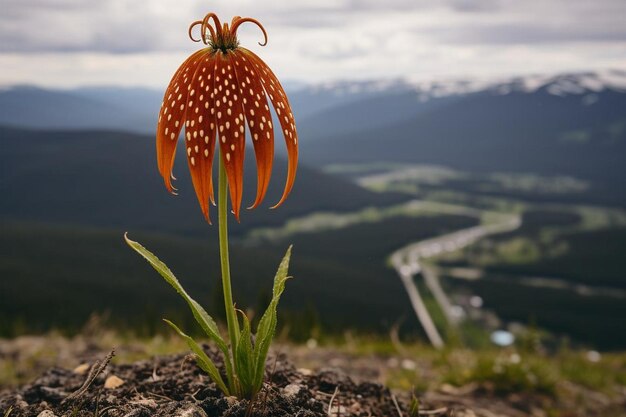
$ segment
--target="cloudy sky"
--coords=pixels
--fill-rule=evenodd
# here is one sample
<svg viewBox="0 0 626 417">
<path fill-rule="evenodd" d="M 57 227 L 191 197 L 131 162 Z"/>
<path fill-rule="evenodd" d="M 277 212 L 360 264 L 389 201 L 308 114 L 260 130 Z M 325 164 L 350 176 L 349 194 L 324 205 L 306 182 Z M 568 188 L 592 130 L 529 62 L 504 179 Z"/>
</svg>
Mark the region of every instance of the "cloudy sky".
<svg viewBox="0 0 626 417">
<path fill-rule="evenodd" d="M 134 85 L 162 87 L 185 56 L 199 46 L 187 38 L 187 27 L 191 21 L 202 18 L 207 11 L 215 11 L 225 22 L 235 15 L 255 17 L 264 24 L 269 34 L 269 45 L 263 48 L 256 44 L 262 37 L 255 25 L 242 26 L 239 31 L 241 43 L 261 55 L 282 79 L 316 82 L 341 79 L 408 78 L 419 80 L 501 77 L 515 75 L 616 68 L 626 70 L 626 1 L 622 0 L 223 0 L 215 1 L 155 0 L 1 0 L 0 31 L 0 85 L 23 83 L 60 87 L 83 85 Z"/>
</svg>

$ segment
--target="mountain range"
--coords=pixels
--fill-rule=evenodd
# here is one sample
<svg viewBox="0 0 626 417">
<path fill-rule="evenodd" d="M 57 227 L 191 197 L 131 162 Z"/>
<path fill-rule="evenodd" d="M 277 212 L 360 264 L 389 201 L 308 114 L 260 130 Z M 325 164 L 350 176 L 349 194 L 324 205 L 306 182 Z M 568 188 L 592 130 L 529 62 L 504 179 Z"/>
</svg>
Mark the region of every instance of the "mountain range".
<svg viewBox="0 0 626 417">
<path fill-rule="evenodd" d="M 439 108 L 483 94 L 493 96 L 546 94 L 561 97 L 573 96 L 582 99 L 588 106 L 599 100 L 606 92 L 626 93 L 626 71 L 613 70 L 609 71 L 520 77 L 498 80 L 456 80 L 429 82 L 413 82 L 405 79 L 361 81 L 342 81 L 313 85 L 286 83 L 287 91 L 304 140 L 312 141 L 314 137 L 364 130 L 377 126 L 387 126 Z M 49 89 L 25 85 L 18 85 L 0 90 L 0 125 L 34 128 L 54 128 L 75 129 L 98 128 L 146 133 L 153 133 L 163 91 L 145 88 L 113 87 L 83 87 L 65 90 Z"/>
<path fill-rule="evenodd" d="M 351 131 L 344 125 L 341 132 L 331 132 L 317 135 L 315 141 L 303 141 L 302 152 L 309 160 L 318 163 L 357 163 L 381 161 L 438 164 L 471 171 L 512 171 L 545 174 L 564 174 L 596 180 L 623 180 L 626 161 L 626 92 L 614 88 L 581 89 L 566 93 L 552 82 L 531 91 L 520 89 L 490 89 L 429 100 L 409 117 L 393 123 Z M 382 110 L 379 98 L 352 104 L 345 114 L 337 110 L 333 113 L 336 118 L 361 118 L 368 121 Z"/>
<path fill-rule="evenodd" d="M 188 175 L 184 153 L 179 151 L 174 168 L 179 197 L 168 195 L 156 170 L 153 132 L 162 92 L 140 88 L 88 87 L 61 91 L 22 85 L 0 91 L 0 225 L 2 229 L 0 271 L 6 279 L 0 281 L 0 335 L 14 331 L 2 324 L 2 317 L 18 317 L 35 324 L 53 309 L 79 327 L 91 310 L 105 311 L 109 305 L 117 319 L 132 317 L 143 324 L 146 311 L 174 311 L 177 301 L 165 286 L 153 286 L 154 273 L 124 247 L 121 236 L 126 229 L 161 256 L 194 287 L 208 291 L 206 277 L 218 275 L 215 242 L 205 235 L 216 232 L 204 223 Z M 584 203 L 626 205 L 626 71 L 515 78 L 488 83 L 466 81 L 419 83 L 404 80 L 330 83 L 322 85 L 290 87 L 289 96 L 299 123 L 301 165 L 293 192 L 284 206 L 272 211 L 266 209 L 280 198 L 285 178 L 285 160 L 278 140 L 276 166 L 263 208 L 243 212 L 241 225 L 231 221 L 234 259 L 248 259 L 232 266 L 241 280 L 244 304 L 252 305 L 268 282 L 256 279 L 260 276 L 270 278 L 287 242 L 262 242 L 253 248 L 242 237 L 256 227 L 279 226 L 295 217 L 321 211 L 357 211 L 369 206 L 387 206 L 407 201 L 408 195 L 371 192 L 340 176 L 328 174 L 319 168 L 332 164 L 368 164 L 384 162 L 438 165 L 475 173 L 512 172 L 571 176 L 592 184 L 591 190 L 601 190 L 601 198 L 586 193 Z M 390 252 L 410 242 L 475 225 L 476 218 L 443 214 L 424 218 L 401 217 L 334 230 L 289 236 L 299 254 L 293 265 L 295 279 L 284 302 L 295 313 L 310 305 L 324 326 L 369 325 L 374 316 L 383 329 L 399 317 L 413 317 L 396 274 L 383 263 Z M 250 151 L 245 158 L 244 203 L 252 202 L 256 188 L 254 157 Z M 137 294 L 142 294 L 148 307 L 136 303 Z"/>
<path fill-rule="evenodd" d="M 294 86 L 289 95 L 298 121 L 302 162 L 313 167 L 342 163 L 403 162 L 441 165 L 473 172 L 527 172 L 550 175 L 568 175 L 594 182 L 613 203 L 626 204 L 626 71 L 601 72 L 515 78 L 491 83 L 462 81 L 429 83 L 415 83 L 404 80 L 332 83 L 312 86 Z M 46 216 L 67 219 L 59 192 L 65 188 L 65 202 L 75 190 L 89 211 L 106 210 L 109 221 L 125 218 L 119 205 L 111 207 L 83 197 L 96 196 L 98 187 L 121 202 L 128 193 L 145 192 L 142 188 L 159 186 L 151 165 L 154 147 L 149 138 L 133 133 L 115 133 L 119 131 L 146 133 L 153 130 L 161 92 L 140 88 L 87 87 L 64 91 L 18 86 L 0 91 L 0 125 L 11 126 L 0 130 L 2 167 L 7 174 L 1 181 L 6 196 L 20 187 L 35 190 L 38 185 L 46 197 Z M 355 207 L 373 196 L 344 181 L 304 168 L 300 173 L 299 181 L 326 185 L 309 187 L 308 193 L 346 188 L 337 195 L 350 195 Z M 12 206 L 12 199 L 2 201 L 0 209 L 6 213 L 33 214 L 38 211 L 37 199 L 42 194 L 32 192 L 33 201 L 25 209 Z M 145 190 L 146 207 L 127 208 L 141 212 L 154 205 L 167 212 L 173 200 L 151 201 L 164 195 L 151 189 Z M 317 207 L 345 207 L 348 199 L 329 196 L 306 199 Z M 56 177 L 55 185 L 20 182 L 28 175 L 43 175 L 50 167 L 56 167 L 57 174 L 46 174 L 45 180 Z M 294 203 L 283 211 L 307 212 L 304 198 L 297 195 L 305 186 L 298 185 Z M 251 217 L 263 222 L 272 221 L 255 212 Z M 275 185 L 268 199 L 275 198 L 281 185 Z M 183 179 L 182 192 L 192 189 Z M 386 196 L 382 200 L 397 201 L 398 197 Z M 178 168 L 186 164 L 182 157 L 177 163 Z M 252 174 L 245 184 L 255 184 Z M 278 140 L 277 154 L 284 152 Z M 184 204 L 196 204 L 187 198 Z M 156 221 L 140 216 L 148 223 Z"/>
</svg>

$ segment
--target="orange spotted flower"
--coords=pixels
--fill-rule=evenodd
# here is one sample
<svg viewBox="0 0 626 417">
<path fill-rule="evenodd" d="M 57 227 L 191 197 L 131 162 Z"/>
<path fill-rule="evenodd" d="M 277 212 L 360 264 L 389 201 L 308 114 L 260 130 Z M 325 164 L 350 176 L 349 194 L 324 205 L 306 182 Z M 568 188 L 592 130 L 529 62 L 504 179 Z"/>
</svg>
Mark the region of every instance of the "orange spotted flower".
<svg viewBox="0 0 626 417">
<path fill-rule="evenodd" d="M 263 47 L 267 42 L 267 33 L 256 19 L 236 17 L 229 23 L 222 24 L 214 13 L 208 13 L 202 21 L 193 22 L 189 28 L 189 37 L 196 42 L 202 41 L 207 46 L 188 57 L 174 74 L 165 93 L 157 128 L 157 153 L 158 167 L 168 190 L 174 194 L 172 171 L 176 147 L 181 129 L 185 128 L 184 141 L 189 167 L 195 191 L 205 218 L 210 223 L 208 207 L 209 199 L 214 202 L 212 174 L 212 168 L 216 137 L 220 147 L 220 152 L 227 176 L 232 210 L 239 221 L 243 187 L 243 171 L 245 152 L 246 123 L 254 146 L 257 166 L 257 192 L 255 201 L 250 208 L 256 208 L 265 196 L 271 176 L 274 151 L 274 124 L 267 97 L 271 103 L 285 140 L 288 153 L 288 167 L 286 183 L 282 197 L 274 207 L 281 205 L 291 190 L 295 179 L 298 155 L 298 141 L 294 117 L 284 89 L 272 71 L 256 54 L 240 46 L 235 33 L 242 23 L 249 22 L 256 24 L 263 32 L 264 40 Z M 192 34 L 193 29 L 200 25 L 200 39 L 195 39 Z M 210 24 L 211 19 L 216 27 Z"/>
</svg>

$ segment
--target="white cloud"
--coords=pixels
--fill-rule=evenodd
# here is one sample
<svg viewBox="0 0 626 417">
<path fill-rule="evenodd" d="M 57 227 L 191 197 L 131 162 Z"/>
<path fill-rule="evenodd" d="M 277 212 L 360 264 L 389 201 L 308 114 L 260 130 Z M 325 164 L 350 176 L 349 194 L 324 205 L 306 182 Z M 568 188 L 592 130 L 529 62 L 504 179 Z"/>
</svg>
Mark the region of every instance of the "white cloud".
<svg viewBox="0 0 626 417">
<path fill-rule="evenodd" d="M 424 0 L 223 0 L 213 9 L 227 22 L 234 13 L 255 17 L 265 24 L 270 36 L 269 45 L 263 49 L 256 45 L 261 35 L 253 25 L 240 27 L 241 44 L 260 54 L 282 78 L 318 81 L 337 79 L 400 77 L 420 78 L 482 76 L 547 72 L 626 66 L 626 30 L 623 25 L 626 3 L 622 0 L 589 1 L 585 0 L 449 0 L 437 3 Z M 189 42 L 186 34 L 189 23 L 205 14 L 204 4 L 175 0 L 136 1 L 132 0 L 5 0 L 0 18 L 0 84 L 29 83 L 59 86 L 86 84 L 111 84 L 163 86 L 182 59 L 199 45 Z"/>
</svg>

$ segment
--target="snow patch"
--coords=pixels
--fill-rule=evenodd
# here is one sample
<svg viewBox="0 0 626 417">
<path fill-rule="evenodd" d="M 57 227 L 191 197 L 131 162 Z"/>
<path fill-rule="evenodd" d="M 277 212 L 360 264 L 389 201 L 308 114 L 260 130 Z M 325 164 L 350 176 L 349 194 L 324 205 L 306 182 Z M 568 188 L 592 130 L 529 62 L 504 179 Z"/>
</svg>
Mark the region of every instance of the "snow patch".
<svg viewBox="0 0 626 417">
<path fill-rule="evenodd" d="M 586 96 L 607 90 L 626 93 L 626 70 L 607 70 L 605 71 L 575 73 L 552 75 L 531 75 L 527 76 L 497 79 L 454 79 L 434 81 L 412 80 L 412 78 L 384 80 L 327 82 L 310 87 L 310 91 L 319 93 L 324 92 L 340 97 L 347 97 L 357 95 L 372 95 L 396 93 L 414 93 L 420 102 L 438 98 L 466 95 L 481 92 L 486 92 L 497 95 L 505 95 L 513 93 L 533 93 L 543 90 L 549 94 L 558 96 L 579 95 Z M 595 100 L 587 98 L 585 104 L 591 104 Z"/>
</svg>

